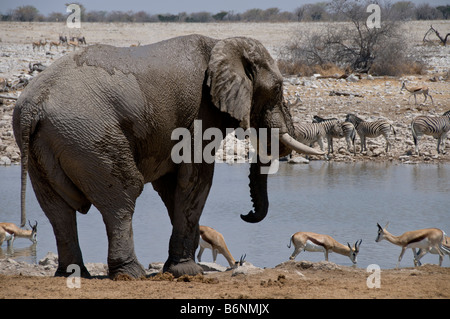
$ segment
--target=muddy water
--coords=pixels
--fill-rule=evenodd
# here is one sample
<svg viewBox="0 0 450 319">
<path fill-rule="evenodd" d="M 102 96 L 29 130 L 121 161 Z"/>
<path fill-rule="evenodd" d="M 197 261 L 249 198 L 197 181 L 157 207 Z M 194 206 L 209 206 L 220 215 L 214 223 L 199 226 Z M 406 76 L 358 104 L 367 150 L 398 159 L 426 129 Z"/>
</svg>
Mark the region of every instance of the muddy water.
<svg viewBox="0 0 450 319">
<path fill-rule="evenodd" d="M 247 224 L 240 219 L 239 215 L 248 213 L 252 209 L 248 186 L 248 164 L 217 164 L 213 184 L 200 224 L 216 228 L 223 234 L 230 250 L 237 260 L 244 253 L 250 262 L 259 267 L 272 267 L 288 259 L 294 248 L 287 248 L 290 235 L 298 231 L 309 231 L 332 235 L 337 240 L 344 244 L 362 239 L 357 267 L 366 267 L 370 264 L 377 264 L 382 268 L 394 268 L 401 248 L 385 241 L 375 243 L 378 222 L 383 226 L 390 221 L 388 229 L 395 235 L 399 235 L 405 231 L 430 227 L 439 227 L 450 235 L 450 165 L 405 165 L 370 163 L 332 163 L 316 161 L 306 165 L 293 165 L 281 163 L 278 173 L 269 177 L 269 190 L 270 210 L 265 220 L 258 224 Z M 171 227 L 165 207 L 151 185 L 147 185 L 137 202 L 133 221 L 136 252 L 141 263 L 147 268 L 149 262 L 166 261 Z M 57 252 L 52 228 L 39 206 L 29 183 L 27 197 L 27 216 L 31 221 L 38 220 L 38 243 L 34 247 L 28 239 L 17 239 L 14 244 L 14 251 L 8 250 L 5 242 L 0 249 L 0 259 L 6 256 L 29 262 L 38 262 L 48 251 Z M 78 227 L 81 246 L 85 262 L 107 262 L 107 237 L 100 213 L 93 207 L 87 215 L 78 214 Z M 20 219 L 20 166 L 0 167 L 0 220 L 18 223 Z M 296 260 L 319 261 L 325 259 L 322 253 L 302 252 Z M 352 265 L 347 257 L 332 253 L 329 260 L 344 265 Z M 402 268 L 413 266 L 412 253 L 410 249 L 405 254 L 401 263 Z M 438 263 L 438 255 L 426 255 L 422 262 Z M 203 261 L 212 261 L 211 253 L 208 249 L 203 255 Z M 217 262 L 227 266 L 226 259 L 219 255 Z M 447 255 L 443 265 L 449 267 L 450 261 Z"/>
</svg>

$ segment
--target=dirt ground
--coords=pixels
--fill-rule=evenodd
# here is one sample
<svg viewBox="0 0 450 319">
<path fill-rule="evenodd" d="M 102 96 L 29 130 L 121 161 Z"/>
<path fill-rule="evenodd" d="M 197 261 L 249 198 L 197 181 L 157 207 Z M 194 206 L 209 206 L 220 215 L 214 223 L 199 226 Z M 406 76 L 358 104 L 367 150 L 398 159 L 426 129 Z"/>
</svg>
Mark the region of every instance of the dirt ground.
<svg viewBox="0 0 450 319">
<path fill-rule="evenodd" d="M 328 262 L 313 263 L 292 261 L 283 263 L 272 269 L 265 269 L 260 272 L 245 275 L 241 274 L 233 276 L 231 271 L 222 272 L 175 279 L 161 274 L 134 281 L 113 281 L 102 275 L 93 279 L 80 279 L 79 288 L 73 287 L 76 283 L 73 278 L 27 276 L 23 275 L 0 275 L 0 298 L 15 299 L 30 298 L 87 299 L 138 299 L 142 298 L 149 299 L 305 299 L 317 298 L 324 299 L 381 299 L 390 298 L 413 299 L 450 299 L 450 269 L 429 264 L 416 268 L 406 268 L 382 270 L 378 273 L 361 269 L 338 265 Z"/>
<path fill-rule="evenodd" d="M 174 279 L 159 275 L 133 281 L 113 281 L 104 276 L 98 276 L 91 279 L 81 279 L 80 288 L 68 288 L 67 279 L 48 276 L 30 276 L 25 270 L 21 275 L 0 273 L 0 298 L 13 299 L 32 298 L 83 299 L 138 298 L 167 299 L 267 299 L 337 298 L 342 299 L 429 298 L 450 299 L 450 269 L 428 264 L 417 268 L 383 269 L 379 273 L 327 263 L 286 262 L 272 269 L 265 269 L 258 273 L 232 276 L 232 272 L 211 273 L 202 276 Z M 435 140 L 426 137 L 420 149 L 424 151 L 420 156 L 412 155 L 413 146 L 408 124 L 414 116 L 425 114 L 439 115 L 449 109 L 450 87 L 447 77 L 450 63 L 450 52 L 448 47 L 419 48 L 428 54 L 427 58 L 431 65 L 428 74 L 419 76 L 413 75 L 404 77 L 413 85 L 425 84 L 429 86 L 434 98 L 435 106 L 429 104 L 415 106 L 408 103 L 408 95 L 399 93 L 401 78 L 382 77 L 371 79 L 363 78 L 354 83 L 332 79 L 322 79 L 289 77 L 285 79 L 285 98 L 294 103 L 291 109 L 293 116 L 300 121 L 310 121 L 313 115 L 344 117 L 347 112 L 355 112 L 365 119 L 386 118 L 393 122 L 397 132 L 394 149 L 390 154 L 384 154 L 384 139 L 369 141 L 370 153 L 351 155 L 339 146 L 345 146 L 343 139 L 335 147 L 342 149 L 330 160 L 343 161 L 397 161 L 410 164 L 421 162 L 450 162 L 450 153 L 437 155 Z M 0 23 L 1 34 L 0 51 L 0 76 L 14 82 L 22 74 L 27 73 L 29 63 L 41 62 L 47 65 L 68 52 L 63 49 L 33 52 L 31 42 L 41 39 L 56 40 L 59 34 L 85 35 L 88 43 L 108 43 L 118 45 L 147 44 L 175 36 L 193 33 L 199 33 L 218 38 L 233 36 L 251 36 L 260 40 L 274 55 L 280 46 L 288 40 L 293 30 L 323 27 L 323 24 L 254 24 L 87 24 L 72 34 L 62 24 L 42 23 Z M 10 122 L 14 105 L 12 101 L 4 101 L 4 105 L 0 107 L 1 136 L 0 143 L 0 155 L 7 156 L 15 164 L 20 158 L 12 133 Z M 423 35 L 429 27 L 429 22 L 414 22 L 409 27 L 408 36 L 412 38 L 414 45 L 420 46 Z M 331 89 L 365 95 L 363 98 L 330 96 Z M 449 22 L 432 23 L 440 30 L 448 29 Z M 296 92 L 300 94 L 301 102 L 295 101 Z"/>
</svg>

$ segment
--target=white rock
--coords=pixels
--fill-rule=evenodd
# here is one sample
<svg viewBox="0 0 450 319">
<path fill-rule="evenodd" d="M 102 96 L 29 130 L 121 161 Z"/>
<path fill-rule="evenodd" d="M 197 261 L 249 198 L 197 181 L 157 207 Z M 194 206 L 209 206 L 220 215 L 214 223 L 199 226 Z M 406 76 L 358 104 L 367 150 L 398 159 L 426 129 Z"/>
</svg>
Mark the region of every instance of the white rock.
<svg viewBox="0 0 450 319">
<path fill-rule="evenodd" d="M 301 156 L 297 156 L 293 158 L 289 158 L 288 163 L 293 164 L 308 164 L 309 162 L 309 160 Z"/>
<path fill-rule="evenodd" d="M 198 265 L 202 267 L 203 271 L 210 272 L 216 271 L 218 272 L 222 272 L 227 270 L 227 267 L 220 265 L 216 263 L 206 262 L 198 262 Z"/>
<path fill-rule="evenodd" d="M 4 165 L 7 166 L 11 165 L 11 160 L 6 156 L 2 156 L 0 159 L 0 165 Z"/>
<path fill-rule="evenodd" d="M 232 276 L 236 276 L 242 274 L 244 275 L 255 274 L 263 271 L 263 269 L 259 268 L 248 262 L 244 262 L 244 264 L 243 265 L 238 267 L 232 271 Z"/>
<path fill-rule="evenodd" d="M 58 255 L 52 252 L 48 252 L 46 256 L 40 260 L 39 260 L 38 264 L 44 266 L 57 266 L 58 264 Z"/>
<path fill-rule="evenodd" d="M 359 80 L 359 78 L 353 74 L 352 74 L 348 76 L 346 80 L 348 82 L 358 82 Z"/>
</svg>

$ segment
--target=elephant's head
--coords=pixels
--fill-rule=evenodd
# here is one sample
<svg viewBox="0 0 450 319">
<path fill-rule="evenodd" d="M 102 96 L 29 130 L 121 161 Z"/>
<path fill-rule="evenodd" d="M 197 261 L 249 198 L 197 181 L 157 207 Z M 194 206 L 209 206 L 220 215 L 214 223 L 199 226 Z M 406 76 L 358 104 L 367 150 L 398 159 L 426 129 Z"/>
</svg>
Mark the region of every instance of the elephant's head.
<svg viewBox="0 0 450 319">
<path fill-rule="evenodd" d="M 275 62 L 269 53 L 259 41 L 253 39 L 236 37 L 221 40 L 212 48 L 208 70 L 208 82 L 212 101 L 221 111 L 229 114 L 238 121 L 243 129 L 254 128 L 275 128 L 279 129 L 279 156 L 286 156 L 293 150 L 301 153 L 319 155 L 324 154 L 298 142 L 293 138 L 294 134 L 293 122 L 288 108 L 283 100 L 283 78 Z M 260 169 L 263 164 L 259 161 L 252 162 L 250 170 L 250 192 L 255 210 L 246 215 L 240 215 L 243 220 L 254 223 L 260 221 L 266 216 L 268 209 L 267 186 L 267 174 L 262 174 Z M 270 150 L 270 144 L 265 149 Z"/>
</svg>

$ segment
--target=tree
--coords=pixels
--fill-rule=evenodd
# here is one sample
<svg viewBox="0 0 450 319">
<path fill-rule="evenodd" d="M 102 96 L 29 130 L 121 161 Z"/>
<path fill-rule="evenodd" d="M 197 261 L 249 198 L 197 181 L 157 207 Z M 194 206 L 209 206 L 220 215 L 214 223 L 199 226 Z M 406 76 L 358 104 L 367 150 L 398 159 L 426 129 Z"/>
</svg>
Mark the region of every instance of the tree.
<svg viewBox="0 0 450 319">
<path fill-rule="evenodd" d="M 169 14 L 165 15 L 158 14 L 158 17 L 159 21 L 164 22 L 171 22 L 178 21 L 179 19 L 178 15 L 173 15 Z"/>
<path fill-rule="evenodd" d="M 296 8 L 294 12 L 295 16 L 297 17 L 297 21 L 299 21 L 299 22 L 303 20 L 305 14 L 305 10 L 306 10 L 305 6 L 301 6 L 301 7 Z"/>
<path fill-rule="evenodd" d="M 450 5 L 445 5 L 447 6 L 439 6 L 435 8 L 439 11 L 440 11 L 444 19 L 449 19 L 450 17 Z"/>
<path fill-rule="evenodd" d="M 200 23 L 208 22 L 212 21 L 211 13 L 203 11 L 202 12 L 198 12 L 192 13 L 187 17 L 185 21 L 188 22 L 202 22 Z"/>
<path fill-rule="evenodd" d="M 88 22 L 106 22 L 107 20 L 106 18 L 108 13 L 105 11 L 90 11 L 85 14 L 85 21 Z"/>
<path fill-rule="evenodd" d="M 224 17 L 229 13 L 226 11 L 220 11 L 220 12 L 212 16 L 213 19 L 217 21 L 223 21 Z"/>
<path fill-rule="evenodd" d="M 152 22 L 153 20 L 151 16 L 151 15 L 146 12 L 142 11 L 138 11 L 140 12 L 133 13 L 133 22 L 142 22 L 140 23 L 148 22 Z"/>
<path fill-rule="evenodd" d="M 262 21 L 263 11 L 262 9 L 253 8 L 255 9 L 250 9 L 246 11 L 241 15 L 243 20 L 246 21 Z"/>
<path fill-rule="evenodd" d="M 297 12 L 298 18 L 300 13 L 302 17 L 302 20 L 307 21 L 319 21 L 328 19 L 328 15 L 327 10 L 328 3 L 326 2 L 318 2 L 320 3 L 310 4 L 306 4 L 301 7 L 301 9 L 298 8 L 296 12 Z"/>
<path fill-rule="evenodd" d="M 34 6 L 28 5 L 26 6 L 20 6 L 13 11 L 13 20 L 18 21 L 38 21 L 41 16 L 40 17 L 39 12 Z"/>
<path fill-rule="evenodd" d="M 425 4 L 421 4 L 416 7 L 416 18 L 419 20 L 434 20 L 439 19 L 443 16 L 442 15 L 441 11 L 437 10 L 437 8 L 432 7 L 427 3 L 423 3 Z"/>
<path fill-rule="evenodd" d="M 402 20 L 411 20 L 415 18 L 415 4 L 410 1 L 400 1 L 393 4 L 391 9 L 393 14 L 397 19 Z"/>
<path fill-rule="evenodd" d="M 66 21 L 66 18 L 62 13 L 58 12 L 52 12 L 47 16 L 46 21 L 53 22 L 61 22 Z"/>
<path fill-rule="evenodd" d="M 404 49 L 406 45 L 399 30 L 400 22 L 390 19 L 391 13 L 385 8 L 383 15 L 383 22 L 380 28 L 370 28 L 367 23 L 367 19 L 370 14 L 366 12 L 367 4 L 360 1 L 354 0 L 352 1 L 339 1 L 340 6 L 336 12 L 350 20 L 351 24 L 331 24 L 324 30 L 307 33 L 303 31 L 294 38 L 281 52 L 281 59 L 291 59 L 291 61 L 309 66 L 315 65 L 324 66 L 333 64 L 344 69 L 349 69 L 354 72 L 361 72 L 365 73 L 373 70 L 374 65 L 377 65 L 377 72 L 392 75 L 396 72 L 401 72 L 399 67 L 407 58 Z"/>
</svg>

